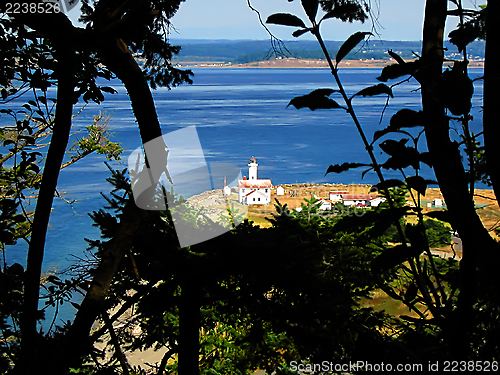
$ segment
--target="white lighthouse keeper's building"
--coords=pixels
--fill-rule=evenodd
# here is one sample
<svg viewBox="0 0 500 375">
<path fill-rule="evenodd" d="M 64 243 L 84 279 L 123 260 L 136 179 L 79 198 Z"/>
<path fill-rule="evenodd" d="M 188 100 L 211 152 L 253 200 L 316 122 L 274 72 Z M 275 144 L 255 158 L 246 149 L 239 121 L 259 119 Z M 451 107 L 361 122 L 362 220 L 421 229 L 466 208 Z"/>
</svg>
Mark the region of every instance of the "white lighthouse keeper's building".
<svg viewBox="0 0 500 375">
<path fill-rule="evenodd" d="M 243 180 L 238 180 L 238 186 L 239 202 L 246 205 L 261 204 L 267 204 L 271 202 L 271 194 L 272 184 L 270 179 L 258 179 L 258 164 L 253 156 L 248 164 L 249 170 L 249 177 L 247 180 L 244 176 Z"/>
</svg>

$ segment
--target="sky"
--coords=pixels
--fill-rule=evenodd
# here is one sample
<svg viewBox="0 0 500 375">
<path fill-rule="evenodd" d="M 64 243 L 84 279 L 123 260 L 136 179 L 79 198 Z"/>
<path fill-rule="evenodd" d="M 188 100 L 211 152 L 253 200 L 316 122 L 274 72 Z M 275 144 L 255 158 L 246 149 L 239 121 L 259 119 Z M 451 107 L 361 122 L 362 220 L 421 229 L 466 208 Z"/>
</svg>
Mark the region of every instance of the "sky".
<svg viewBox="0 0 500 375">
<path fill-rule="evenodd" d="M 186 0 L 180 7 L 172 22 L 176 31 L 172 32 L 171 38 L 197 39 L 267 39 L 268 35 L 259 22 L 258 17 L 247 5 L 247 0 Z M 372 0 L 373 4 L 379 3 L 379 7 L 374 7 L 378 17 L 377 31 L 383 40 L 421 40 L 425 0 Z M 306 21 L 307 17 L 302 9 L 300 0 L 289 1 L 285 0 L 250 0 L 253 7 L 260 11 L 264 22 L 272 13 L 291 13 Z M 335 19 L 329 19 L 322 23 L 322 34 L 324 40 L 344 40 L 356 31 L 371 31 L 372 24 L 369 20 L 364 23 L 356 22 L 351 24 L 342 22 Z M 273 34 L 280 39 L 287 40 L 294 39 L 291 34 L 296 28 L 276 25 L 268 25 Z M 312 34 L 306 33 L 300 39 L 313 39 Z"/>
<path fill-rule="evenodd" d="M 174 39 L 221 39 L 236 40 L 240 39 L 263 40 L 268 39 L 269 35 L 259 22 L 258 15 L 248 7 L 247 1 L 261 13 L 264 22 L 269 15 L 276 13 L 291 13 L 301 18 L 307 23 L 307 17 L 302 9 L 300 0 L 187 0 L 180 5 L 179 10 L 172 20 L 173 27 L 170 37 Z M 421 40 L 425 4 L 425 0 L 371 0 L 373 13 L 376 18 L 376 25 L 377 38 L 385 40 Z M 357 31 L 372 31 L 373 22 L 368 19 L 364 24 L 359 22 L 345 23 L 335 19 L 328 19 L 323 22 L 321 28 L 323 39 L 339 41 L 347 39 L 350 35 Z M 271 32 L 281 40 L 290 40 L 294 39 L 291 34 L 297 28 L 277 25 L 268 25 Z M 74 23 L 78 18 L 79 13 L 78 6 L 68 14 Z M 456 21 L 449 17 L 446 35 L 456 26 Z M 476 0 L 465 0 L 464 7 L 475 7 Z M 313 40 L 313 36 L 308 32 L 299 38 Z"/>
</svg>

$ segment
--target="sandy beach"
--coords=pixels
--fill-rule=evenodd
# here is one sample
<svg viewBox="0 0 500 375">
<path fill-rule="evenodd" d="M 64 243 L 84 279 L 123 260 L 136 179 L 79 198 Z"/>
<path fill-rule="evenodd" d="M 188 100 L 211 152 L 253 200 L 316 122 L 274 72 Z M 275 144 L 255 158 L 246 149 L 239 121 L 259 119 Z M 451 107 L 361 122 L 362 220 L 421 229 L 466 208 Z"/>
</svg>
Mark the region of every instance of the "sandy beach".
<svg viewBox="0 0 500 375">
<path fill-rule="evenodd" d="M 326 60 L 312 59 L 305 59 L 287 58 L 285 59 L 274 59 L 262 61 L 243 64 L 234 64 L 226 62 L 178 62 L 176 67 L 187 68 L 259 68 L 276 68 L 280 69 L 287 68 L 329 68 Z M 394 64 L 395 60 L 361 60 L 345 60 L 340 62 L 339 68 L 382 68 L 388 65 Z M 484 67 L 484 62 L 480 61 L 469 61 L 469 67 Z M 451 62 L 445 62 L 445 65 L 451 65 Z"/>
</svg>

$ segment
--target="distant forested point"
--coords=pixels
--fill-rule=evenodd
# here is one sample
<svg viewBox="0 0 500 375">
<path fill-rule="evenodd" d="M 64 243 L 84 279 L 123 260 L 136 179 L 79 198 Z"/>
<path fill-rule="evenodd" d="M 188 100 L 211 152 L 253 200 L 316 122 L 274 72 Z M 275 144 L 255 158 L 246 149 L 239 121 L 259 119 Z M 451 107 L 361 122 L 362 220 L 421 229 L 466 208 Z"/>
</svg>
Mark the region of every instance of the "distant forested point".
<svg viewBox="0 0 500 375">
<path fill-rule="evenodd" d="M 241 40 L 237 41 L 223 40 L 194 40 L 172 39 L 171 43 L 182 47 L 181 51 L 173 60 L 174 62 L 199 61 L 222 62 L 238 64 L 267 60 L 276 57 L 269 40 Z M 388 50 L 395 52 L 405 59 L 417 58 L 415 53 L 421 50 L 421 41 L 394 41 L 372 40 L 348 54 L 346 59 L 357 60 L 362 59 L 389 60 Z M 315 41 L 294 41 L 284 41 L 285 48 L 278 51 L 286 57 L 291 57 L 299 59 L 325 59 L 322 52 Z M 467 46 L 468 60 L 484 60 L 484 41 L 476 41 Z M 445 57 L 451 59 L 456 58 L 460 59 L 461 55 L 455 46 L 449 42 L 445 42 Z M 343 42 L 339 41 L 327 41 L 325 44 L 333 58 Z"/>
</svg>

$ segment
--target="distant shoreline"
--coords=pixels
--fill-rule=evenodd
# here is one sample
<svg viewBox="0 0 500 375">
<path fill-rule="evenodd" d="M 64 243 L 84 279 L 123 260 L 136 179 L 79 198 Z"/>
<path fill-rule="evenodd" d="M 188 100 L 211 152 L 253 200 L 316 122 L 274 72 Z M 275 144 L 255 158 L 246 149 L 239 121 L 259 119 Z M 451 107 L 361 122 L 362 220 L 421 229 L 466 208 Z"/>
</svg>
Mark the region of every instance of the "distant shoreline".
<svg viewBox="0 0 500 375">
<path fill-rule="evenodd" d="M 180 62 L 176 63 L 176 67 L 185 68 L 250 68 L 273 69 L 296 69 L 329 68 L 328 64 L 326 60 L 310 59 L 302 59 L 288 58 L 286 59 L 281 59 L 269 60 L 240 64 L 236 64 L 224 62 L 212 62 L 208 61 L 204 62 Z M 382 68 L 395 62 L 391 60 L 346 60 L 339 63 L 339 68 Z M 484 67 L 484 62 L 480 61 L 470 61 L 468 66 L 473 68 L 480 67 Z M 445 62 L 445 64 L 451 64 L 451 62 Z"/>
</svg>

